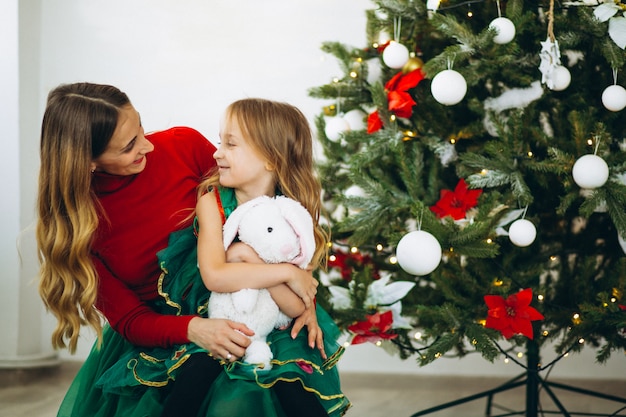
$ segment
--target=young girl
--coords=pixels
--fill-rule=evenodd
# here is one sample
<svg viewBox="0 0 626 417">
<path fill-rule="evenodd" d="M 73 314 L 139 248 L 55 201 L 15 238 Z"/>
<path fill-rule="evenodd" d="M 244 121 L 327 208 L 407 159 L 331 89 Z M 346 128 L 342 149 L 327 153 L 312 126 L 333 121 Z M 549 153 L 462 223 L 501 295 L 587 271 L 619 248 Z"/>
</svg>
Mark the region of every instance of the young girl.
<svg viewBox="0 0 626 417">
<path fill-rule="evenodd" d="M 320 266 L 325 252 L 326 235 L 319 225 L 321 187 L 314 173 L 312 138 L 307 120 L 298 109 L 288 104 L 259 99 L 245 99 L 233 103 L 226 109 L 220 132 L 221 144 L 214 154 L 218 170 L 199 186 L 199 197 L 196 209 L 196 237 L 188 230 L 173 234 L 167 249 L 158 255 L 165 274 L 158 287 L 169 305 L 179 309 L 180 314 L 205 313 L 209 291 L 232 292 L 245 288 L 267 288 L 283 312 L 293 317 L 304 313 L 313 316 L 308 336 L 294 328 L 274 331 L 266 338 L 274 356 L 271 370 L 260 370 L 254 365 L 237 360 L 242 354 L 223 348 L 208 353 L 194 344 L 182 345 L 164 355 L 153 350 L 126 361 L 123 368 L 132 368 L 133 378 L 143 384 L 166 383 L 168 378 L 176 380 L 166 401 L 163 417 L 187 415 L 205 415 L 206 398 L 211 398 L 211 407 L 220 410 L 220 416 L 305 416 L 318 417 L 343 415 L 351 404 L 341 391 L 336 364 L 343 351 L 336 341 L 340 333 L 329 316 L 314 304 L 314 293 L 301 288 L 304 281 L 294 278 L 306 273 L 312 279 L 311 273 L 290 264 L 264 264 L 247 245 L 236 243 L 224 251 L 222 227 L 226 219 L 238 205 L 262 195 L 284 195 L 300 202 L 313 216 L 315 227 L 316 250 L 311 267 Z M 237 381 L 228 395 L 212 396 L 215 380 L 221 388 L 231 381 Z M 254 391 L 260 387 L 269 389 L 274 402 L 281 405 L 264 403 Z M 119 375 L 111 374 L 109 380 L 120 381 Z M 197 266 L 202 277 L 201 282 L 197 277 Z"/>
</svg>

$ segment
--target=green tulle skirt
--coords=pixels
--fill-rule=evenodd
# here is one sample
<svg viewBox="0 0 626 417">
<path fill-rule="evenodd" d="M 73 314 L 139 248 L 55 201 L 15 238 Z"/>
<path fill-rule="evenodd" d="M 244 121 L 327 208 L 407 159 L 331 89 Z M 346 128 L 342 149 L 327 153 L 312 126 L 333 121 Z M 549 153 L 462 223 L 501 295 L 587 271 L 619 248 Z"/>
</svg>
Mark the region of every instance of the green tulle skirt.
<svg viewBox="0 0 626 417">
<path fill-rule="evenodd" d="M 319 351 L 308 346 L 306 330 L 301 331 L 295 340 L 290 338 L 290 329 L 273 331 L 267 338 L 274 357 L 271 370 L 264 371 L 242 361 L 224 365 L 224 371 L 213 384 L 204 401 L 198 417 L 237 417 L 242 416 L 285 417 L 271 388 L 277 381 L 299 382 L 307 390 L 315 393 L 330 416 L 342 416 L 351 405 L 341 391 L 338 371 L 336 365 L 344 349 L 336 343 L 340 331 L 325 311 L 318 307 L 317 313 L 318 321 L 324 333 L 325 350 L 329 359 L 322 359 Z M 159 416 L 165 399 L 181 366 L 191 353 L 207 353 L 194 344 L 177 345 L 169 349 L 135 347 L 107 326 L 104 331 L 101 350 L 95 346 L 71 386 L 60 408 L 59 416 L 86 417 L 136 417 Z M 159 290 L 162 296 L 153 307 L 164 314 L 206 314 L 206 305 L 209 294 L 199 277 L 196 258 L 196 239 L 191 228 L 172 234 L 168 248 L 158 254 L 164 273 L 159 282 Z"/>
</svg>

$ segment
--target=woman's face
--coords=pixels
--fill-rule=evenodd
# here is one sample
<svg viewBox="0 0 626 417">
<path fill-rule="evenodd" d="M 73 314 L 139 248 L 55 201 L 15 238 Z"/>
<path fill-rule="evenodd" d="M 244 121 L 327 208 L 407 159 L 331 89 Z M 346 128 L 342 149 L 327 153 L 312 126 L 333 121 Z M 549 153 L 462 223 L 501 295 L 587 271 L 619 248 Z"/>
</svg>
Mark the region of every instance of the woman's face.
<svg viewBox="0 0 626 417">
<path fill-rule="evenodd" d="M 145 138 L 139 115 L 132 105 L 129 104 L 120 111 L 118 124 L 108 145 L 104 152 L 98 157 L 92 161 L 92 169 L 115 175 L 131 175 L 139 173 L 146 167 L 146 154 L 154 149 L 154 145 Z"/>
</svg>

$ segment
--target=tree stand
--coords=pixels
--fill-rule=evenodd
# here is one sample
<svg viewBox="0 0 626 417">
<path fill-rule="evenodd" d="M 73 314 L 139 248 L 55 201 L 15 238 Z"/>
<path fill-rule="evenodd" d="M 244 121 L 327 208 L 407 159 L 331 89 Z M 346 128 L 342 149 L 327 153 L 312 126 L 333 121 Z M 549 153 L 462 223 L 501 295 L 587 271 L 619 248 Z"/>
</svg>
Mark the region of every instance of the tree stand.
<svg viewBox="0 0 626 417">
<path fill-rule="evenodd" d="M 611 395 L 558 383 L 545 381 L 539 374 L 539 347 L 537 342 L 529 340 L 527 346 L 527 365 L 526 372 L 507 382 L 495 388 L 420 411 L 410 417 L 421 416 L 483 398 L 487 398 L 485 417 L 500 417 L 518 415 L 523 415 L 527 417 L 537 417 L 539 412 L 539 395 L 540 389 L 544 389 L 559 411 L 551 411 L 541 410 L 541 414 L 558 414 L 567 417 L 576 415 L 593 416 L 626 416 L 626 414 L 617 414 L 621 411 L 626 410 L 626 398 Z M 552 387 L 579 393 L 593 397 L 625 404 L 622 408 L 611 414 L 586 413 L 567 411 L 553 392 Z M 516 411 L 508 410 L 503 414 L 492 414 L 493 398 L 495 394 L 516 388 L 526 384 L 526 404 L 525 411 Z"/>
</svg>

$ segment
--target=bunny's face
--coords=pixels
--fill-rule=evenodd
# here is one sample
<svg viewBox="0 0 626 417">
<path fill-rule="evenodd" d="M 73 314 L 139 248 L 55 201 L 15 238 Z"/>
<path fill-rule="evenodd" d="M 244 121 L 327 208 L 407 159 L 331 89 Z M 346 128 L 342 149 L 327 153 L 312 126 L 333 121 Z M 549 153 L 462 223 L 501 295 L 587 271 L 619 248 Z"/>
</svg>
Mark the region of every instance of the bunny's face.
<svg viewBox="0 0 626 417">
<path fill-rule="evenodd" d="M 239 239 L 253 248 L 257 253 L 265 262 L 270 263 L 290 262 L 296 258 L 301 253 L 300 239 L 292 227 L 283 216 L 278 206 L 274 204 L 260 204 L 250 209 L 246 215 L 241 221 L 239 228 Z"/>
</svg>

